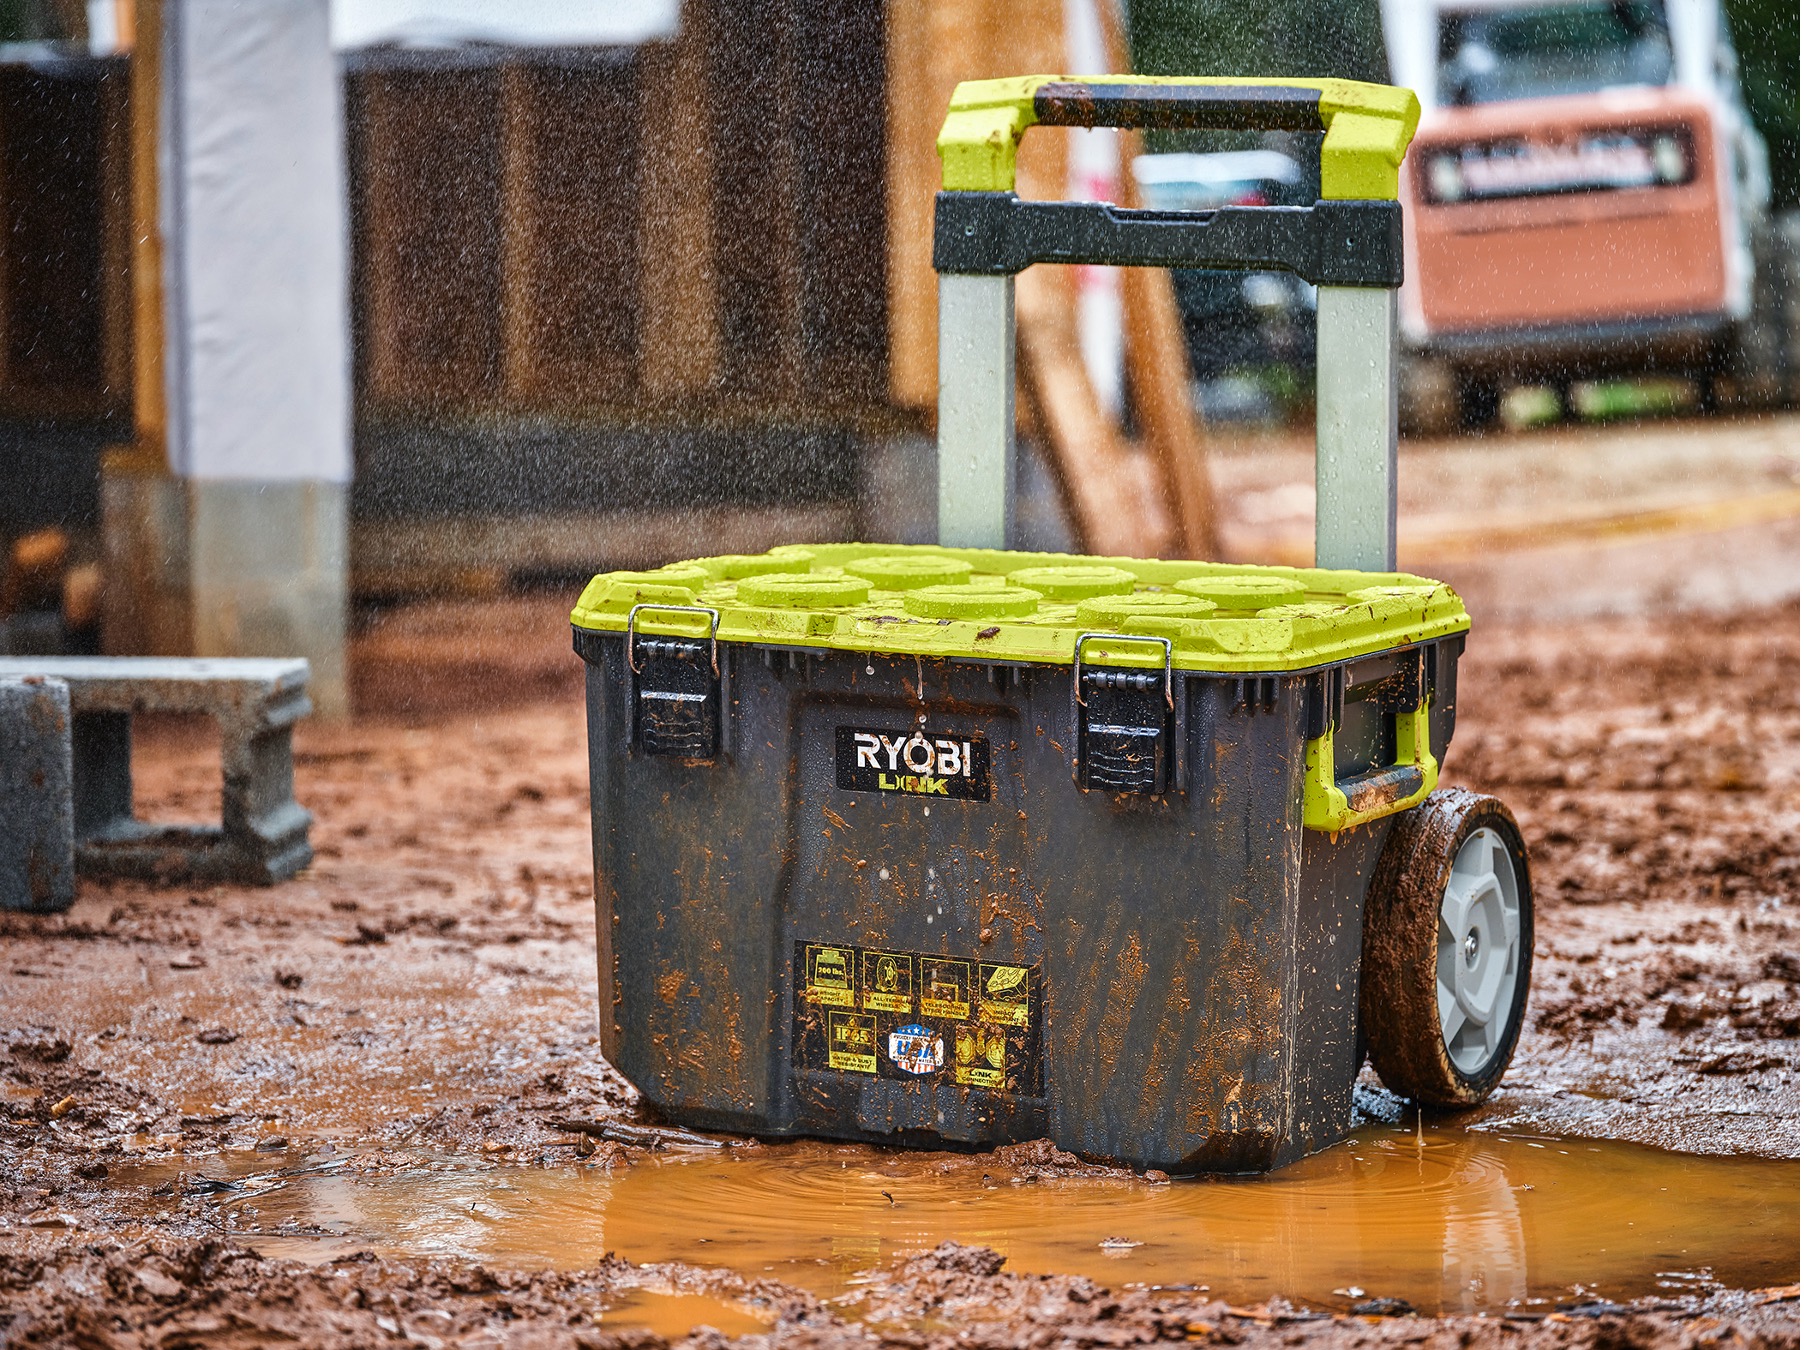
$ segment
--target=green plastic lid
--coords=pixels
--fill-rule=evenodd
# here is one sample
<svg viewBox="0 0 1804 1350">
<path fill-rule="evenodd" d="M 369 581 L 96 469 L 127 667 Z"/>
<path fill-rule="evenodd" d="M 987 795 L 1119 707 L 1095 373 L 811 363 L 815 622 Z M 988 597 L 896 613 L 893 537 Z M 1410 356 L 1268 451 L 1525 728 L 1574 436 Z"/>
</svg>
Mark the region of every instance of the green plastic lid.
<svg viewBox="0 0 1804 1350">
<path fill-rule="evenodd" d="M 704 565 L 694 562 L 679 562 L 665 565 L 649 572 L 637 574 L 650 578 L 690 585 L 698 589 L 708 583 L 712 574 Z"/>
<path fill-rule="evenodd" d="M 1098 596 L 1126 594 L 1134 590 L 1137 580 L 1134 573 L 1124 568 L 1103 564 L 1090 563 L 1056 566 L 1040 566 L 1018 569 L 1008 575 L 1009 583 L 1039 592 L 1049 599 L 1059 601 L 1079 601 Z"/>
<path fill-rule="evenodd" d="M 1427 598 L 1432 595 L 1433 586 L 1425 584 L 1408 585 L 1386 585 L 1363 587 L 1349 592 L 1349 599 L 1360 603 L 1379 602 L 1394 599 Z"/>
<path fill-rule="evenodd" d="M 1044 597 L 1038 592 L 1016 587 L 983 587 L 946 585 L 929 587 L 911 592 L 904 597 L 904 608 L 909 614 L 924 618 L 981 620 L 986 619 L 1025 618 L 1035 615 Z"/>
<path fill-rule="evenodd" d="M 692 634 L 707 617 L 659 611 L 658 606 L 699 606 L 718 612 L 720 641 L 863 653 L 1069 665 L 1078 633 L 1101 631 L 1169 639 L 1176 669 L 1230 673 L 1291 671 L 1354 658 L 1465 631 L 1471 624 L 1460 598 L 1446 585 L 1410 574 L 1283 568 L 916 546 L 839 544 L 694 560 L 654 570 L 599 574 L 586 588 L 571 617 L 575 627 L 596 632 L 621 633 L 635 604 L 639 632 Z M 1162 643 L 1103 639 L 1086 644 L 1085 661 L 1156 667 L 1164 661 Z"/>
<path fill-rule="evenodd" d="M 1084 600 L 1077 605 L 1076 617 L 1079 622 L 1094 628 L 1119 628 L 1145 618 L 1174 619 L 1200 619 L 1217 608 L 1213 602 L 1177 592 L 1159 591 L 1141 591 L 1124 595 L 1115 595 Z"/>
<path fill-rule="evenodd" d="M 1300 603 L 1306 599 L 1307 589 L 1294 578 L 1268 575 L 1192 576 L 1176 583 L 1176 591 L 1208 600 L 1221 609 L 1241 611 L 1256 611 L 1272 607 Z"/>
<path fill-rule="evenodd" d="M 744 555 L 722 555 L 695 562 L 712 576 L 732 580 L 739 580 L 756 576 L 788 572 L 807 572 L 816 557 L 813 550 L 799 546 L 781 546 L 764 554 Z"/>
<path fill-rule="evenodd" d="M 908 590 L 966 582 L 974 568 L 962 559 L 935 554 L 897 554 L 858 559 L 845 564 L 845 570 L 887 590 Z"/>
<path fill-rule="evenodd" d="M 802 609 L 860 604 L 867 599 L 872 589 L 870 582 L 860 577 L 825 573 L 783 573 L 751 573 L 736 586 L 736 597 L 750 604 Z"/>
<path fill-rule="evenodd" d="M 666 577 L 654 572 L 626 572 L 609 574 L 609 600 L 631 604 L 692 604 L 701 586 L 702 582 L 691 582 L 681 575 Z"/>
</svg>

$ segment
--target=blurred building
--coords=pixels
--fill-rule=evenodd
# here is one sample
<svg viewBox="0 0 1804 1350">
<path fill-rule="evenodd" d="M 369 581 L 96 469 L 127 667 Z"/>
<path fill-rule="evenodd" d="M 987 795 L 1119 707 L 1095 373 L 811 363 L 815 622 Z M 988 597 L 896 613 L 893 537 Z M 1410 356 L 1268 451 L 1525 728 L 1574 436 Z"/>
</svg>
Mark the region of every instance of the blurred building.
<svg viewBox="0 0 1804 1350">
<path fill-rule="evenodd" d="M 356 593 L 399 594 L 814 538 L 919 534 L 932 490 L 892 449 L 927 444 L 937 387 L 931 254 L 936 130 L 956 80 L 1066 66 L 1066 0 L 809 0 L 624 0 L 594 5 L 362 0 L 331 11 L 337 57 L 301 60 L 291 43 L 318 43 L 326 0 L 244 7 L 219 0 L 37 1 L 0 49 L 0 389 L 0 533 L 61 524 L 82 552 L 107 556 L 108 645 L 119 650 L 248 650 L 283 641 L 281 622 L 229 632 L 208 615 L 262 603 L 232 585 L 196 601 L 199 570 L 333 569 L 334 530 Z M 215 560 L 195 562 L 197 474 L 251 481 Z M 305 335 L 337 266 L 345 277 L 349 408 L 336 411 L 331 344 Z M 1047 196 L 1066 192 L 1066 136 L 1046 133 L 1025 148 L 1022 182 Z M 1048 268 L 1037 306 L 1075 353 L 1075 284 Z M 323 129 L 339 138 L 301 178 L 288 165 Z M 337 61 L 331 116 L 317 107 L 316 59 Z M 272 505 L 272 484 L 312 484 L 313 505 Z M 202 369 L 215 379 L 204 412 L 190 406 Z M 339 210 L 343 257 L 317 224 Z M 1064 384 L 1087 381 L 1080 357 L 1060 367 Z M 343 470 L 327 423 L 348 429 Z M 297 512 L 311 523 L 281 546 Z M 337 186 L 317 171 L 336 154 Z"/>
</svg>

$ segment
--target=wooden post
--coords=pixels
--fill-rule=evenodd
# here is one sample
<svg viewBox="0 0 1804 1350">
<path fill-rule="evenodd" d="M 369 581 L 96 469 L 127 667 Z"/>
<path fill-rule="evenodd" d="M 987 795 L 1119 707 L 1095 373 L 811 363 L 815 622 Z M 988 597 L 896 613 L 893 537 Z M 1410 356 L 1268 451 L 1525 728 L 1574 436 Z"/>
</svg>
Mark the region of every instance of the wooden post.
<svg viewBox="0 0 1804 1350">
<path fill-rule="evenodd" d="M 102 142 L 100 156 L 101 188 L 102 373 L 108 410 L 118 408 L 133 397 L 135 354 L 133 344 L 135 298 L 133 257 L 140 231 L 134 210 L 133 101 L 130 75 L 110 72 L 103 79 L 101 90 Z"/>
<path fill-rule="evenodd" d="M 392 237 L 396 229 L 396 191 L 389 159 L 395 131 L 397 98 L 390 75 L 379 69 L 347 77 L 350 126 L 364 152 L 350 160 L 350 172 L 361 180 L 353 185 L 353 200 L 362 202 L 356 218 L 362 327 L 360 360 L 363 399 L 378 404 L 402 400 L 409 392 L 408 371 L 399 336 L 401 315 L 406 303 L 405 287 L 394 262 Z"/>
<path fill-rule="evenodd" d="M 531 174 L 537 147 L 533 71 L 519 60 L 508 60 L 502 66 L 499 85 L 500 115 L 499 157 L 500 189 L 499 247 L 501 344 L 501 382 L 504 400 L 514 404 L 530 404 L 535 392 L 535 337 L 537 329 L 536 264 L 540 252 L 535 237 Z"/>
<path fill-rule="evenodd" d="M 949 6 L 932 0 L 892 0 L 888 7 L 887 51 L 889 310 L 891 400 L 906 408 L 931 412 L 937 400 L 937 283 L 930 264 L 934 194 L 939 182 L 939 166 L 933 143 L 950 91 L 936 65 Z"/>
<path fill-rule="evenodd" d="M 130 211 L 131 217 L 132 363 L 133 414 L 135 437 L 131 454 L 136 468 L 167 473 L 163 260 L 159 187 L 159 131 L 162 113 L 162 0 L 139 0 L 136 8 L 130 62 Z"/>
<path fill-rule="evenodd" d="M 712 234 L 714 173 L 706 101 L 708 5 L 699 0 L 685 0 L 676 42 L 649 44 L 640 54 L 642 139 L 640 213 L 640 302 L 644 326 L 639 384 L 654 403 L 701 395 L 716 383 L 719 359 L 719 328 Z"/>
<path fill-rule="evenodd" d="M 887 31 L 891 396 L 898 405 L 931 413 L 937 401 L 937 282 L 931 264 L 934 200 L 941 177 L 935 142 L 954 88 L 961 81 L 1060 69 L 1066 60 L 1062 0 L 891 0 Z M 1024 140 L 1018 162 L 1023 196 L 1063 194 L 1067 137 L 1059 131 L 1043 130 Z"/>
<path fill-rule="evenodd" d="M 899 405 L 931 413 L 937 398 L 937 282 L 931 267 L 933 206 L 940 175 L 934 143 L 954 87 L 962 80 L 1063 70 L 1067 62 L 1062 3 L 1052 0 L 891 0 L 889 25 L 891 397 Z M 1017 281 L 1019 415 L 1033 426 L 1061 492 L 1077 548 L 1138 556 L 1167 552 L 1174 543 L 1176 511 L 1148 489 L 1147 460 L 1131 451 L 1120 429 L 1105 411 L 1080 357 L 1073 278 L 1068 268 L 1036 267 L 1024 272 Z M 1068 132 L 1043 128 L 1023 140 L 1018 160 L 1018 190 L 1024 198 L 1062 198 L 1067 186 Z"/>
<path fill-rule="evenodd" d="M 160 151 L 163 92 L 163 0 L 138 0 L 129 68 L 129 288 L 133 441 L 128 445 L 110 447 L 102 457 L 101 494 L 105 584 L 102 603 L 102 648 L 109 654 L 183 655 L 192 649 L 192 606 L 188 574 L 189 550 L 188 508 L 183 484 L 171 475 L 168 455 L 163 252 L 160 211 Z"/>
<path fill-rule="evenodd" d="M 472 70 L 374 70 L 357 75 L 352 84 L 363 151 L 355 168 L 361 179 L 360 241 L 365 408 L 494 410 L 502 399 L 505 354 L 502 257 L 504 165 L 502 73 L 492 67 Z"/>
</svg>

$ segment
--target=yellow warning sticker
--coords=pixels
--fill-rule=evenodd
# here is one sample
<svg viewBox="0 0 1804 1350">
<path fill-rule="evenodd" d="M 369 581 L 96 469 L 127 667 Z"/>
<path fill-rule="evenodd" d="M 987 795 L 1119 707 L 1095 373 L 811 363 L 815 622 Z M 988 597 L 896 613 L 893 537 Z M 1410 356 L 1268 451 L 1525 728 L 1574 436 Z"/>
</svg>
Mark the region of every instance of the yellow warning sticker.
<svg viewBox="0 0 1804 1350">
<path fill-rule="evenodd" d="M 828 1014 L 829 1045 L 828 1050 L 828 1066 L 835 1070 L 873 1074 L 877 1072 L 877 1034 L 875 1016 L 834 1011 Z"/>
<path fill-rule="evenodd" d="M 970 1091 L 1040 1098 L 1046 1094 L 1043 1046 L 1046 990 L 1040 965 L 982 960 L 977 952 L 956 956 L 802 938 L 792 941 L 789 988 L 792 1005 L 791 1062 L 798 1072 L 820 1074 L 808 1090 L 831 1091 L 835 1078 L 848 1092 L 862 1092 L 868 1082 L 930 1083 Z"/>
<path fill-rule="evenodd" d="M 954 1039 L 954 1079 L 959 1084 L 994 1090 L 1004 1088 L 1008 1073 L 1009 1032 L 999 1028 L 978 1024 L 958 1026 Z"/>
<path fill-rule="evenodd" d="M 861 969 L 862 1007 L 867 1010 L 907 1013 L 913 1010 L 913 958 L 909 954 L 867 950 L 860 950 Z"/>
<path fill-rule="evenodd" d="M 832 946 L 808 946 L 806 954 L 805 998 L 810 1002 L 829 1006 L 851 1008 L 855 1003 L 853 955 L 851 949 Z"/>
<path fill-rule="evenodd" d="M 963 1020 L 970 1017 L 973 967 L 971 962 L 955 959 L 921 956 L 919 960 L 920 970 L 920 1009 L 923 1016 Z"/>
<path fill-rule="evenodd" d="M 979 968 L 980 989 L 979 1006 L 979 1020 L 1000 1026 L 1027 1027 L 1029 1019 L 1029 990 L 1028 968 L 1022 966 L 984 963 Z"/>
</svg>

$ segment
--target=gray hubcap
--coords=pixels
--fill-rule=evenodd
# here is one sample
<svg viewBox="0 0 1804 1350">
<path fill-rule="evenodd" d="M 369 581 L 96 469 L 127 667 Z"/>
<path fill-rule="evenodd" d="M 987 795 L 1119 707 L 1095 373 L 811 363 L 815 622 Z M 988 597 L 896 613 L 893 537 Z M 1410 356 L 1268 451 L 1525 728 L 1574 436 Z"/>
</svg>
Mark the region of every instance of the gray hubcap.
<svg viewBox="0 0 1804 1350">
<path fill-rule="evenodd" d="M 1480 828 L 1459 849 L 1441 904 L 1437 956 L 1437 993 L 1442 1034 L 1451 1060 L 1463 1073 L 1477 1074 L 1496 1052 L 1511 1023 L 1521 954 L 1521 903 L 1512 862 L 1501 836 L 1489 828 Z"/>
</svg>

